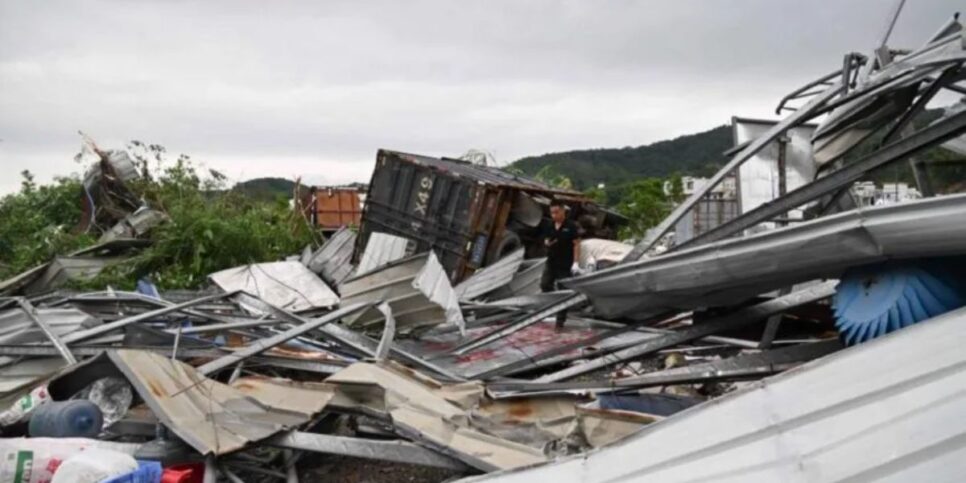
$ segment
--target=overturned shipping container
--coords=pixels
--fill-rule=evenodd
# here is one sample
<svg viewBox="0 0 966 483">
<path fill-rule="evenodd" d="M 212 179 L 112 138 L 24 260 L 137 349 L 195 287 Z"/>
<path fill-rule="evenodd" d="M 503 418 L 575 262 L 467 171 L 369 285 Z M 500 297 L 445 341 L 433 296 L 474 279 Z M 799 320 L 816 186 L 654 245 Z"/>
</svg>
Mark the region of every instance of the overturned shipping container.
<svg viewBox="0 0 966 483">
<path fill-rule="evenodd" d="M 358 257 L 372 232 L 383 232 L 408 238 L 416 243 L 414 253 L 433 249 L 453 283 L 459 282 L 476 270 L 491 263 L 521 247 L 527 248 L 527 257 L 543 255 L 537 234 L 551 198 L 561 200 L 569 205 L 572 218 L 579 222 L 585 230 L 597 236 L 606 236 L 617 221 L 614 215 L 600 208 L 579 192 L 553 188 L 534 180 L 511 174 L 494 167 L 477 165 L 461 160 L 435 158 L 384 150 L 380 150 L 367 197 L 356 247 Z"/>
</svg>

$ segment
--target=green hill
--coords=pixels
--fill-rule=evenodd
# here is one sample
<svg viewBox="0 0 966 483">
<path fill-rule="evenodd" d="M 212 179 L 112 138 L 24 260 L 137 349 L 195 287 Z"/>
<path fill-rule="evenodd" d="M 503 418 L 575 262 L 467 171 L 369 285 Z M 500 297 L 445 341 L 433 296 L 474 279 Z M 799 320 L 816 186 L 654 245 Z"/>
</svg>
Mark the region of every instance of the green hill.
<svg viewBox="0 0 966 483">
<path fill-rule="evenodd" d="M 721 154 L 733 146 L 731 126 L 720 126 L 710 130 L 637 147 L 579 150 L 526 157 L 514 162 L 510 166 L 532 176 L 549 165 L 552 173 L 568 176 L 577 189 L 588 189 L 600 183 L 611 185 L 621 184 L 637 178 L 648 177 L 666 178 L 675 173 L 708 177 L 728 160 Z"/>
<path fill-rule="evenodd" d="M 265 201 L 272 201 L 280 197 L 291 198 L 295 184 L 293 181 L 283 178 L 265 177 L 263 178 L 256 178 L 240 182 L 231 189 L 252 198 Z"/>
<path fill-rule="evenodd" d="M 607 186 L 607 200 L 612 204 L 622 196 L 621 187 L 637 179 L 652 177 L 667 178 L 674 174 L 709 177 L 728 161 L 722 153 L 733 147 L 732 128 L 726 124 L 707 131 L 636 147 L 587 149 L 525 157 L 510 164 L 510 168 L 534 176 L 544 170 L 542 174 L 568 177 L 576 189 L 587 190 L 604 182 Z M 932 161 L 929 175 L 936 190 L 941 193 L 956 192 L 963 183 L 966 164 L 950 162 L 962 158 L 938 146 L 918 155 L 920 159 Z M 914 184 L 914 177 L 907 163 L 893 163 L 892 165 L 872 173 L 866 177 L 879 183 L 900 181 Z M 872 136 L 846 157 L 847 162 L 874 151 L 881 141 L 884 130 Z M 920 130 L 942 115 L 942 110 L 928 109 L 914 118 L 913 125 Z"/>
</svg>

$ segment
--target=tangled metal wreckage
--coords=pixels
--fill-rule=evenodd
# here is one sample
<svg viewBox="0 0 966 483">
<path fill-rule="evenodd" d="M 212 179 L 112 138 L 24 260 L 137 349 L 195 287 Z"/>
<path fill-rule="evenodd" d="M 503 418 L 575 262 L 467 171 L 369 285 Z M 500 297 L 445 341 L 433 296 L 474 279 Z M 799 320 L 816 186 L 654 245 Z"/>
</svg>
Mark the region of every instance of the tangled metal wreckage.
<svg viewBox="0 0 966 483">
<path fill-rule="evenodd" d="M 756 124 L 758 134 L 733 148 L 731 161 L 636 246 L 607 247 L 613 265 L 565 281 L 565 290 L 540 294 L 535 288 L 542 267 L 523 244 L 472 250 L 477 236 L 498 240 L 517 206 L 506 204 L 497 220 L 468 220 L 443 213 L 443 195 L 474 203 L 509 200 L 470 164 L 382 151 L 379 162 L 396 168 L 397 178 L 424 187 L 389 158 L 404 158 L 426 172 L 474 180 L 424 195 L 421 210 L 438 210 L 436 222 L 415 226 L 409 217 L 389 213 L 409 206 L 374 173 L 360 232 L 342 228 L 318 248 L 283 261 L 232 268 L 211 275 L 212 288 L 201 293 L 159 292 L 146 282 L 135 292 L 75 293 L 54 289 L 58 280 L 86 275 L 138 246 L 145 222 L 163 223 L 123 194 L 125 163 L 120 154 L 103 158 L 87 189 L 86 223 L 109 223 L 104 241 L 92 250 L 59 258 L 0 285 L 0 384 L 5 465 L 31 460 L 36 482 L 79 448 L 101 445 L 210 481 L 296 481 L 332 458 L 344 466 L 358 458 L 393 464 L 396 478 L 417 466 L 433 468 L 430 479 L 596 481 L 959 481 L 966 472 L 966 278 L 966 195 L 934 196 L 919 153 L 938 146 L 965 155 L 966 103 L 954 103 L 936 120 L 914 131 L 912 121 L 940 91 L 962 94 L 966 43 L 960 22 L 953 18 L 919 48 L 899 51 L 885 45 L 898 8 L 873 52 L 846 55 L 840 68 L 781 99 L 778 112 L 792 111 L 778 123 Z M 764 190 L 749 176 L 737 184 L 748 191 L 735 218 L 670 245 L 666 236 L 726 175 L 771 172 Z M 852 205 L 850 186 L 879 167 L 909 162 L 925 199 L 869 208 Z M 44 408 L 82 399 L 92 402 L 104 423 L 85 434 L 65 411 L 56 432 L 33 421 L 45 417 Z M 535 200 L 548 191 L 519 178 L 514 185 Z M 853 149 L 869 139 L 880 139 L 873 150 L 856 156 Z M 569 309 L 566 325 L 556 328 L 553 315 Z M 363 480 L 378 479 L 363 465 Z"/>
</svg>

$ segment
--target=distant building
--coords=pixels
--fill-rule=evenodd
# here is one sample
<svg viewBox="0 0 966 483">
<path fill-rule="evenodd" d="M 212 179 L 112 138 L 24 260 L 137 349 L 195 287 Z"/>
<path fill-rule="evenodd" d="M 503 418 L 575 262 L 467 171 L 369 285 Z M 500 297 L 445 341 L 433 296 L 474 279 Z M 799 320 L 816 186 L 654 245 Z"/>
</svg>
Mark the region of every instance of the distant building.
<svg viewBox="0 0 966 483">
<path fill-rule="evenodd" d="M 904 182 L 894 183 L 883 183 L 882 187 L 877 187 L 873 181 L 861 181 L 854 184 L 852 188 L 852 193 L 859 206 L 875 206 L 899 203 L 922 198 L 922 196 L 918 189 Z"/>
<path fill-rule="evenodd" d="M 716 186 L 696 203 L 692 210 L 676 224 L 674 234 L 674 242 L 678 244 L 683 243 L 731 220 L 738 216 L 737 186 L 735 176 L 727 176 Z M 682 183 L 682 190 L 685 197 L 689 196 L 707 186 L 710 180 L 702 177 L 683 176 L 681 179 Z M 665 182 L 664 189 L 666 194 L 670 194 L 671 188 L 670 182 Z"/>
<path fill-rule="evenodd" d="M 882 189 L 878 190 L 876 202 L 877 205 L 898 203 L 922 198 L 921 194 L 916 187 L 909 187 L 908 183 L 883 183 Z"/>
<path fill-rule="evenodd" d="M 736 181 L 734 176 L 727 176 L 705 196 L 706 199 L 736 199 Z M 681 177 L 683 195 L 688 197 L 708 184 L 710 178 L 687 176 Z M 667 180 L 664 184 L 664 190 L 665 194 L 670 194 L 671 190 L 671 182 Z"/>
</svg>

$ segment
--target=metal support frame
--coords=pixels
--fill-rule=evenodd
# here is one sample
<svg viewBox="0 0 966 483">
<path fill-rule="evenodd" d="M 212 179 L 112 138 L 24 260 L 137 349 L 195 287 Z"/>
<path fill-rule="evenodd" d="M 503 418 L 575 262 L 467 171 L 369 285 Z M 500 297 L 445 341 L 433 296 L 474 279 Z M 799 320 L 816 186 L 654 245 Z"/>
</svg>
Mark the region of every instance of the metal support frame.
<svg viewBox="0 0 966 483">
<path fill-rule="evenodd" d="M 17 303 L 26 315 L 44 334 L 50 341 L 68 364 L 76 364 L 77 360 L 71 352 L 64 341 L 40 318 L 33 305 L 23 298 L 18 298 Z"/>
<path fill-rule="evenodd" d="M 0 356 L 15 357 L 55 357 L 60 355 L 59 349 L 52 346 L 29 344 L 12 344 L 10 345 L 0 345 Z M 215 358 L 223 356 L 225 352 L 219 349 L 204 349 L 182 348 L 177 355 L 182 358 Z M 102 345 L 92 346 L 81 345 L 69 348 L 74 356 L 86 357 L 95 356 L 105 351 L 119 348 L 118 347 Z M 128 346 L 124 349 L 150 351 L 165 354 L 170 354 L 172 346 Z"/>
<path fill-rule="evenodd" d="M 534 395 L 542 393 L 567 391 L 615 392 L 671 385 L 703 383 L 721 381 L 756 379 L 777 373 L 799 364 L 818 358 L 841 349 L 843 345 L 836 339 L 832 339 L 755 353 L 738 355 L 730 358 L 704 363 L 664 370 L 636 376 L 606 380 L 542 383 L 536 382 L 506 382 L 500 381 L 487 384 L 487 390 L 497 398 L 515 396 Z"/>
<path fill-rule="evenodd" d="M 620 261 L 624 263 L 639 260 L 659 240 L 687 214 L 699 201 L 728 175 L 770 143 L 783 134 L 789 129 L 809 120 L 819 114 L 827 102 L 839 94 L 843 88 L 841 81 L 837 81 L 822 93 L 814 97 L 804 106 L 768 129 L 768 131 L 754 140 L 723 167 L 703 186 L 690 195 L 688 199 L 680 204 L 656 227 Z"/>
<path fill-rule="evenodd" d="M 550 349 L 530 357 L 479 373 L 471 375 L 471 379 L 491 379 L 496 377 L 509 375 L 541 366 L 540 362 L 557 356 L 572 352 L 581 348 L 631 331 L 644 330 L 646 326 L 667 320 L 676 314 L 672 312 L 666 312 L 657 316 L 645 318 L 641 320 L 632 322 L 573 343 Z M 671 320 L 680 320 L 687 316 L 678 316 Z M 620 350 L 624 347 L 618 347 L 613 350 Z"/>
<path fill-rule="evenodd" d="M 141 302 L 158 307 L 170 307 L 176 304 L 163 299 L 159 299 L 135 292 L 119 292 L 109 296 L 103 296 L 97 297 L 87 294 L 80 296 L 68 297 L 49 305 L 52 306 L 59 306 L 72 302 L 89 303 L 104 302 L 102 303 L 135 302 Z M 184 314 L 208 320 L 224 323 L 229 323 L 238 322 L 237 317 L 226 316 L 218 314 L 204 312 L 194 309 L 186 308 L 178 311 Z"/>
<path fill-rule="evenodd" d="M 220 370 L 235 364 L 247 358 L 258 354 L 329 323 L 367 308 L 370 304 L 362 303 L 355 303 L 329 313 L 308 323 L 297 325 L 281 333 L 256 341 L 242 349 L 205 364 L 197 368 L 199 373 L 208 376 Z"/>
<path fill-rule="evenodd" d="M 69 344 L 92 338 L 124 327 L 130 324 L 146 320 L 173 312 L 181 311 L 189 307 L 210 301 L 224 298 L 232 296 L 239 292 L 235 291 L 226 293 L 212 295 L 142 313 L 134 316 L 128 317 L 82 331 L 75 332 L 68 334 L 62 339 L 65 344 Z"/>
<path fill-rule="evenodd" d="M 448 353 L 458 355 L 462 355 L 478 348 L 489 344 L 537 323 L 562 311 L 587 303 L 590 300 L 584 295 L 575 293 L 559 301 L 554 302 L 516 322 L 495 330 L 480 337 L 460 345 Z"/>
<path fill-rule="evenodd" d="M 463 471 L 470 471 L 469 467 L 460 461 L 405 441 L 391 441 L 375 440 L 296 431 L 290 431 L 264 441 L 265 444 L 277 447 L 322 453 L 404 463 Z"/>
<path fill-rule="evenodd" d="M 932 100 L 942 87 L 958 74 L 960 65 L 950 66 L 928 84 L 919 95 L 917 99 L 906 111 L 889 129 L 883 137 L 880 143 L 880 147 L 891 141 L 900 133 L 906 135 L 910 134 L 907 128 L 914 117 L 922 112 L 927 104 Z"/>
<path fill-rule="evenodd" d="M 336 324 L 324 324 L 318 327 L 320 334 L 324 337 L 336 343 L 369 357 L 375 357 L 378 349 L 378 343 L 372 339 L 364 335 Z M 465 379 L 427 361 L 402 350 L 393 343 L 389 353 L 404 361 L 427 370 L 444 378 L 451 381 L 465 381 Z M 278 318 L 295 325 L 313 324 L 319 319 L 311 320 L 271 305 L 255 297 L 246 296 L 248 303 L 259 306 L 264 309 L 271 312 Z"/>
<path fill-rule="evenodd" d="M 822 196 L 833 192 L 849 185 L 868 172 L 914 154 L 958 135 L 966 131 L 966 109 L 950 116 L 942 121 L 924 128 L 909 136 L 894 142 L 872 153 L 809 184 L 792 191 L 785 196 L 766 203 L 755 209 L 686 242 L 678 247 L 688 247 L 716 241 L 741 232 L 757 224 L 770 219 Z"/>
<path fill-rule="evenodd" d="M 739 310 L 730 314 L 715 318 L 679 331 L 647 341 L 639 345 L 597 358 L 580 365 L 571 367 L 537 378 L 538 382 L 552 382 L 561 381 L 632 359 L 642 357 L 673 346 L 726 330 L 735 329 L 747 326 L 765 317 L 808 303 L 824 299 L 834 294 L 836 282 L 824 282 L 799 291 Z"/>
</svg>

